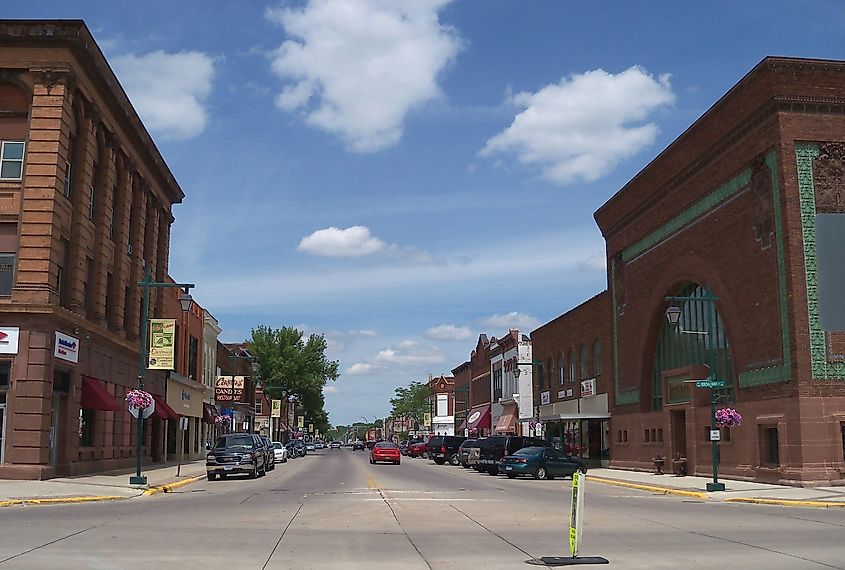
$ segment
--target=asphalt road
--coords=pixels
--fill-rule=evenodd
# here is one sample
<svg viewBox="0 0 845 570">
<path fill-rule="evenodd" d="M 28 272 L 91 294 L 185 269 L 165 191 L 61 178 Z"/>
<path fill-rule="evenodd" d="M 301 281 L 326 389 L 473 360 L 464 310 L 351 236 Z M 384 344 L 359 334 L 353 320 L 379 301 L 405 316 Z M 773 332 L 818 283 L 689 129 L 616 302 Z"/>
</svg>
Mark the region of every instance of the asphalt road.
<svg viewBox="0 0 845 570">
<path fill-rule="evenodd" d="M 263 478 L 194 483 L 171 493 L 119 502 L 0 508 L 0 570 L 15 568 L 97 569 L 171 567 L 214 569 L 339 569 L 494 569 L 532 568 L 524 561 L 541 556 L 559 556 L 569 553 L 566 533 L 571 481 L 510 480 L 406 457 L 400 465 L 369 465 L 364 453 L 345 449 L 324 451 L 285 463 Z M 588 483 L 582 555 L 604 555 L 612 568 L 782 569 L 845 568 L 845 511 L 704 502 Z"/>
</svg>

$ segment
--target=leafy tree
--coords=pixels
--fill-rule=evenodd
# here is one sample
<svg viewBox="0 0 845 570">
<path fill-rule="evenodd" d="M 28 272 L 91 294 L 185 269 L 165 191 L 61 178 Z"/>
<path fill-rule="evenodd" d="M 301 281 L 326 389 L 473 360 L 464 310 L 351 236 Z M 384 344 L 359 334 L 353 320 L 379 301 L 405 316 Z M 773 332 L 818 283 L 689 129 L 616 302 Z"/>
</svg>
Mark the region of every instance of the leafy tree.
<svg viewBox="0 0 845 570">
<path fill-rule="evenodd" d="M 408 386 L 395 388 L 395 396 L 389 400 L 392 407 L 391 413 L 391 417 L 405 417 L 410 418 L 421 424 L 424 420 L 424 414 L 429 412 L 429 401 L 430 391 L 426 384 L 416 381 L 412 381 Z"/>
<path fill-rule="evenodd" d="M 324 336 L 312 334 L 306 340 L 302 332 L 293 327 L 284 327 L 277 329 L 267 326 L 261 325 L 252 330 L 248 348 L 257 359 L 259 366 L 258 375 L 263 384 L 265 393 L 272 398 L 281 398 L 284 394 L 296 397 L 307 419 L 306 423 L 313 423 L 315 428 L 324 434 L 329 428 L 328 415 L 324 409 L 323 387 L 330 381 L 335 381 L 339 377 L 338 362 L 329 360 L 325 354 L 327 344 Z"/>
</svg>

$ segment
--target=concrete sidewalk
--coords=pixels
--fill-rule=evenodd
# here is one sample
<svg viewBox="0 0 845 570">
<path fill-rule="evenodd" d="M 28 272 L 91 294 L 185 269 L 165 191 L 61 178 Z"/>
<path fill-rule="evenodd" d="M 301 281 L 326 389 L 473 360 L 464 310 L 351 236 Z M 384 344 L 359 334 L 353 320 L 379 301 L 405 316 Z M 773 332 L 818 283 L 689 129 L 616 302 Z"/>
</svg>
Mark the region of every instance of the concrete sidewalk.
<svg viewBox="0 0 845 570">
<path fill-rule="evenodd" d="M 35 481 L 0 480 L 0 507 L 23 503 L 32 504 L 83 502 L 123 499 L 170 490 L 171 486 L 184 484 L 205 476 L 205 458 L 181 465 L 180 476 L 176 476 L 177 464 L 155 465 L 142 468 L 142 472 L 148 479 L 148 490 L 129 487 L 129 477 L 135 473 L 134 469 L 116 471 L 82 476 Z"/>
<path fill-rule="evenodd" d="M 598 483 L 615 485 L 658 493 L 673 494 L 723 502 L 740 502 L 766 504 L 825 507 L 845 507 L 845 487 L 798 487 L 761 483 L 719 479 L 727 486 L 724 492 L 706 492 L 706 484 L 713 480 L 707 477 L 689 476 L 680 477 L 669 474 L 657 475 L 648 472 L 630 471 L 617 469 L 595 468 L 588 471 L 588 479 Z"/>
</svg>

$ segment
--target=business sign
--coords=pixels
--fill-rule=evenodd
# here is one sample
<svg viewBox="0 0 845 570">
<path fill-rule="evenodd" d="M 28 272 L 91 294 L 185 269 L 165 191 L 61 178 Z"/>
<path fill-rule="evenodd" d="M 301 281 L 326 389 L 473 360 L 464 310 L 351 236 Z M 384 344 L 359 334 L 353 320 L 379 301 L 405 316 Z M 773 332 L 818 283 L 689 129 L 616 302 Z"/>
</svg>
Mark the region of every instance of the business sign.
<svg viewBox="0 0 845 570">
<path fill-rule="evenodd" d="M 467 423 L 469 424 L 473 424 L 478 421 L 481 415 L 481 411 L 474 411 L 467 419 Z"/>
<path fill-rule="evenodd" d="M 549 391 L 545 391 L 540 393 L 541 401 L 541 405 L 548 405 L 550 402 L 550 393 Z"/>
<path fill-rule="evenodd" d="M 176 319 L 149 319 L 150 329 L 148 363 L 148 369 L 163 370 L 175 370 L 174 345 L 176 325 Z"/>
<path fill-rule="evenodd" d="M 431 414 L 429 413 L 424 413 L 424 419 L 423 423 L 424 427 L 428 427 L 427 428 L 431 426 Z"/>
<path fill-rule="evenodd" d="M 17 354 L 19 341 L 19 327 L 0 327 L 0 354 L 10 354 L 12 355 Z"/>
<path fill-rule="evenodd" d="M 596 393 L 596 379 L 589 379 L 581 382 L 581 389 L 580 396 L 583 397 L 594 396 Z"/>
<path fill-rule="evenodd" d="M 298 416 L 298 427 L 300 428 L 304 428 L 305 422 L 305 417 L 303 416 Z"/>
<path fill-rule="evenodd" d="M 69 362 L 76 363 L 78 362 L 79 350 L 79 340 L 75 338 L 55 330 L 55 344 L 54 355 L 55 357 Z"/>
<path fill-rule="evenodd" d="M 280 400 L 271 400 L 271 412 L 270 417 L 281 417 L 281 413 L 282 401 Z"/>
<path fill-rule="evenodd" d="M 233 401 L 237 402 L 241 401 L 244 392 L 245 376 L 218 376 L 215 383 L 215 397 L 217 401 Z"/>
<path fill-rule="evenodd" d="M 584 500 L 585 483 L 586 477 L 581 471 L 577 470 L 573 473 L 572 480 L 571 509 L 570 513 L 569 532 L 570 554 L 573 558 L 577 557 L 579 544 L 581 540 L 582 532 L 582 520 Z"/>
</svg>

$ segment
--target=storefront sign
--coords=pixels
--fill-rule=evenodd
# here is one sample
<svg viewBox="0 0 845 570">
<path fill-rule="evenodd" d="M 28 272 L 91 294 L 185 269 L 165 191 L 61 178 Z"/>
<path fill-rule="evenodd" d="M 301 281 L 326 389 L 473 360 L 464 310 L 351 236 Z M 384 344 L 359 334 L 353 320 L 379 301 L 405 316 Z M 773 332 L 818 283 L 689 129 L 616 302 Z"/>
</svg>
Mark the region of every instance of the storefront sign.
<svg viewBox="0 0 845 570">
<path fill-rule="evenodd" d="M 431 427 L 431 414 L 429 413 L 424 413 L 424 418 L 423 425 L 428 428 Z"/>
<path fill-rule="evenodd" d="M 475 411 L 468 417 L 467 422 L 468 424 L 472 424 L 476 422 L 480 417 L 481 415 L 481 411 Z"/>
<path fill-rule="evenodd" d="M 271 417 L 281 417 L 281 413 L 282 401 L 280 400 L 271 400 Z"/>
<path fill-rule="evenodd" d="M 55 333 L 55 346 L 54 355 L 55 357 L 69 362 L 76 363 L 78 362 L 79 350 L 79 340 L 75 338 L 57 331 Z"/>
<path fill-rule="evenodd" d="M 245 376 L 218 376 L 215 383 L 215 397 L 217 401 L 241 401 L 244 392 Z"/>
<path fill-rule="evenodd" d="M 558 398 L 562 398 L 566 397 L 566 390 L 560 390 L 559 392 L 558 390 L 557 396 Z"/>
<path fill-rule="evenodd" d="M 0 354 L 17 354 L 19 341 L 19 327 L 0 327 Z"/>
<path fill-rule="evenodd" d="M 174 370 L 174 344 L 176 324 L 176 319 L 149 319 L 150 329 L 148 369 L 165 370 Z"/>
<path fill-rule="evenodd" d="M 541 405 L 546 405 L 550 403 L 550 392 L 548 391 L 543 391 L 545 392 L 541 392 L 540 397 L 541 395 Z"/>
<path fill-rule="evenodd" d="M 580 394 L 582 398 L 583 397 L 594 396 L 596 392 L 596 379 L 589 379 L 581 382 L 581 390 Z"/>
<path fill-rule="evenodd" d="M 181 381 L 169 378 L 167 382 L 167 389 L 166 400 L 168 405 L 176 412 L 182 416 L 196 417 L 201 418 L 203 415 L 203 391 L 201 387 L 195 387 L 187 385 Z"/>
</svg>

